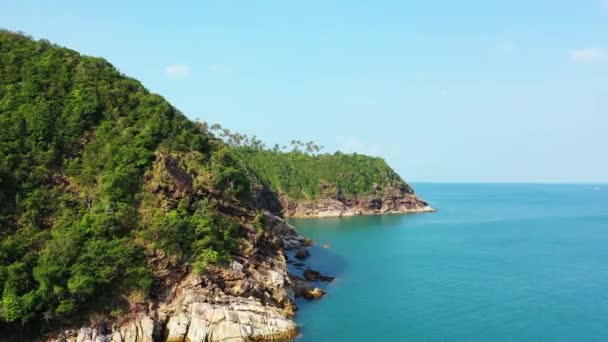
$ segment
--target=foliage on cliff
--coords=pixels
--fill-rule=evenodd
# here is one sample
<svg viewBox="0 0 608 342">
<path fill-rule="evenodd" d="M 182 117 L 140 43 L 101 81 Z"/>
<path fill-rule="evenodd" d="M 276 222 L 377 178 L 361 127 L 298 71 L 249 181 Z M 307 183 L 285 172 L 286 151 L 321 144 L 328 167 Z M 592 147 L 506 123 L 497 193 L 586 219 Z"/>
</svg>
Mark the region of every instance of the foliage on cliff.
<svg viewBox="0 0 608 342">
<path fill-rule="evenodd" d="M 217 124 L 209 125 L 204 122 L 199 122 L 201 129 L 220 138 L 233 150 L 235 155 L 239 158 L 249 171 L 251 183 L 255 184 L 260 183 L 275 194 L 284 193 L 292 200 L 315 200 L 321 198 L 335 198 L 339 192 L 344 196 L 350 198 L 361 195 L 381 194 L 388 186 L 392 189 L 400 189 L 408 193 L 413 193 L 411 187 L 401 179 L 399 175 L 381 158 L 355 154 L 346 154 L 339 152 L 333 154 L 319 153 L 324 147 L 312 141 L 305 142 L 298 140 L 293 140 L 287 145 L 276 144 L 270 148 L 255 136 L 250 137 L 246 135 L 224 128 Z"/>
<path fill-rule="evenodd" d="M 243 168 L 224 144 L 208 135 L 159 96 L 148 92 L 138 81 L 124 76 L 103 59 L 83 56 L 73 51 L 7 31 L 0 32 L 0 331 L 9 326 L 16 327 L 27 323 L 60 322 L 83 316 L 87 310 L 111 312 L 115 302 L 109 299 L 99 303 L 98 298 L 145 297 L 156 280 L 147 266 L 146 250 L 159 249 L 202 268 L 208 263 L 226 262 L 239 243 L 238 224 L 228 217 L 219 214 L 206 194 L 212 192 L 227 200 L 251 203 L 250 188 Z M 153 180 L 161 179 L 163 168 L 154 168 L 160 155 L 183 156 L 183 167 L 196 170 L 196 178 L 180 198 L 162 190 L 171 188 L 165 184 L 150 185 Z"/>
<path fill-rule="evenodd" d="M 377 158 L 355 154 L 345 154 L 341 153 L 312 155 L 298 151 L 290 152 L 280 152 L 269 150 L 244 147 L 235 149 L 237 156 L 254 172 L 256 176 L 275 193 L 283 193 L 293 200 L 313 200 L 325 197 L 335 197 L 340 189 L 345 197 L 351 197 L 381 192 L 385 187 L 400 188 L 407 192 L 413 191 L 382 158 Z"/>
<path fill-rule="evenodd" d="M 204 123 L 193 123 L 159 96 L 148 92 L 138 81 L 124 76 L 105 60 L 81 55 L 43 40 L 36 41 L 24 35 L 0 30 L 0 329 L 32 331 L 88 319 L 91 314 L 118 314 L 125 303 L 144 302 L 161 282 L 153 267 L 155 255 L 163 254 L 183 267 L 203 271 L 208 265 L 226 263 L 234 255 L 252 247 L 244 237 L 262 233 L 261 223 L 254 219 L 260 208 L 260 189 L 286 193 L 293 199 L 313 199 L 342 190 L 346 196 L 370 193 L 388 185 L 412 191 L 382 159 L 337 153 L 312 156 L 303 151 L 318 152 L 321 147 L 314 143 L 292 142 L 293 152 L 282 152 L 279 146 L 267 151 L 256 137 L 246 139 L 223 129 L 223 134 L 234 140 L 225 143 L 215 137 Z"/>
</svg>

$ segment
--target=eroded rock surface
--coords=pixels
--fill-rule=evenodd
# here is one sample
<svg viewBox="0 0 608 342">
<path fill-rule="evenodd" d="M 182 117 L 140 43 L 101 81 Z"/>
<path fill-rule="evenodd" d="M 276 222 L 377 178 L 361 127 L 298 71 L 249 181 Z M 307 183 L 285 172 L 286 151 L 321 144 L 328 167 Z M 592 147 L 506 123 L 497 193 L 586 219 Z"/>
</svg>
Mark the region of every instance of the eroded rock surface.
<svg viewBox="0 0 608 342">
<path fill-rule="evenodd" d="M 416 213 L 436 211 L 427 203 L 412 192 L 410 188 L 398 187 L 395 188 L 387 187 L 382 189 L 377 189 L 375 194 L 368 195 L 351 198 L 347 198 L 340 189 L 334 197 L 321 198 L 313 201 L 293 201 L 283 194 L 280 198 L 283 210 L 283 216 L 288 217 L 336 217 L 381 214 Z"/>
<path fill-rule="evenodd" d="M 297 297 L 302 297 L 308 299 L 318 299 L 324 296 L 326 293 L 325 291 L 319 288 L 312 285 L 308 282 L 298 277 L 291 277 L 294 284 L 294 291 Z"/>
<path fill-rule="evenodd" d="M 59 334 L 48 338 L 47 341 L 85 342 L 133 342 L 178 341 L 200 342 L 217 341 L 271 341 L 288 339 L 297 336 L 298 327 L 291 319 L 295 313 L 295 296 L 311 299 L 318 299 L 326 293 L 301 279 L 293 279 L 288 275 L 285 250 L 294 249 L 309 244 L 309 240 L 298 235 L 292 226 L 277 217 L 267 213 L 264 219 L 266 234 L 257 241 L 256 250 L 246 257 L 236 257 L 228 267 L 209 268 L 203 276 L 190 271 L 184 274 L 177 272 L 172 275 L 182 280 L 166 282 L 167 289 L 160 289 L 159 301 L 139 303 L 129 314 L 114 321 L 103 321 L 76 329 L 66 330 Z M 159 261 L 159 266 L 165 273 L 172 267 Z M 172 274 L 164 274 L 168 279 Z M 157 259 L 164 260 L 161 254 Z"/>
<path fill-rule="evenodd" d="M 303 276 L 306 280 L 311 281 L 318 281 L 331 282 L 335 280 L 335 278 L 330 276 L 325 275 L 319 272 L 314 270 L 308 269 L 303 272 Z"/>
</svg>

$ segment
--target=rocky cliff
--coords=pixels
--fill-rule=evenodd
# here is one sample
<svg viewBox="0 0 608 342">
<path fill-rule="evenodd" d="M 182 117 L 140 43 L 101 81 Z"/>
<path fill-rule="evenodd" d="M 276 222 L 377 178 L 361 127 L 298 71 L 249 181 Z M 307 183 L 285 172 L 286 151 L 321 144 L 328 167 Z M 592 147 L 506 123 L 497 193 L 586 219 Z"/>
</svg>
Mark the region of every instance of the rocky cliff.
<svg viewBox="0 0 608 342">
<path fill-rule="evenodd" d="M 47 341 L 71 341 L 76 342 L 111 341 L 115 342 L 182 341 L 198 342 L 217 341 L 268 341 L 289 339 L 297 335 L 298 327 L 291 319 L 295 313 L 295 297 L 301 296 L 311 299 L 321 297 L 323 291 L 311 285 L 300 277 L 288 273 L 285 252 L 305 246 L 310 242 L 297 234 L 292 227 L 276 216 L 267 213 L 264 219 L 266 234 L 256 241 L 254 253 L 246 257 L 236 257 L 228 267 L 210 269 L 203 275 L 175 270 L 162 255 L 155 258 L 159 263 L 153 267 L 158 271 L 171 273 L 165 275 L 166 282 L 159 290 L 158 301 L 151 302 L 133 303 L 129 313 L 114 321 L 105 318 L 77 329 L 69 329 L 50 336 Z"/>
<path fill-rule="evenodd" d="M 355 154 L 345 154 L 341 153 L 310 155 L 295 151 L 289 153 L 242 148 L 236 150 L 239 157 L 251 172 L 255 180 L 252 184 L 257 185 L 255 193 L 259 204 L 268 210 L 284 217 L 335 217 L 376 214 L 429 212 L 435 210 L 415 194 L 413 189 L 381 158 Z"/>
<path fill-rule="evenodd" d="M 408 192 L 401 188 L 386 188 L 379 191 L 375 194 L 358 196 L 348 198 L 340 191 L 333 197 L 320 198 L 313 200 L 302 200 L 298 201 L 292 200 L 287 195 L 283 194 L 280 198 L 282 208 L 282 212 L 285 217 L 308 217 L 312 218 L 352 216 L 382 214 L 400 214 L 430 212 L 436 211 L 423 200 L 413 193 Z"/>
</svg>

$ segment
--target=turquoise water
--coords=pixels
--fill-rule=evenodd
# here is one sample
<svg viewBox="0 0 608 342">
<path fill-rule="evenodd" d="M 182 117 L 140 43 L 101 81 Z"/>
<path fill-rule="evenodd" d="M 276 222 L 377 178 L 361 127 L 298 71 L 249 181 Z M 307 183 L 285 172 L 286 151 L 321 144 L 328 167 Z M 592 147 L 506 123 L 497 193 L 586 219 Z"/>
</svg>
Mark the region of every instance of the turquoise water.
<svg viewBox="0 0 608 342">
<path fill-rule="evenodd" d="M 329 295 L 317 302 L 299 302 L 298 322 L 302 327 L 302 335 L 297 342 L 320 341 L 608 341 L 608 185 L 563 185 L 415 184 L 416 191 L 440 212 L 428 214 L 360 217 L 339 219 L 291 220 L 299 232 L 313 239 L 320 245 L 327 243 L 330 248 L 312 247 L 312 257 L 307 261 L 312 267 L 339 278 L 325 288 Z"/>
</svg>

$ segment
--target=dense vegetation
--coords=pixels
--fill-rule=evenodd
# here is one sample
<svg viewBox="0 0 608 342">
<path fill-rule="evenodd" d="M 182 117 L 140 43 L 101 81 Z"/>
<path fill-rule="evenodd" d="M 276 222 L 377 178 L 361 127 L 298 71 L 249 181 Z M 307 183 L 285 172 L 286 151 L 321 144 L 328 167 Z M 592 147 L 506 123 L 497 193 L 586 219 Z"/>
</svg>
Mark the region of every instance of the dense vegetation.
<svg viewBox="0 0 608 342">
<path fill-rule="evenodd" d="M 201 122 L 193 123 L 159 96 L 148 92 L 138 81 L 124 76 L 103 59 L 83 56 L 74 51 L 7 31 L 0 31 L 0 330 L 38 327 L 42 329 L 87 318 L 91 313 L 119 316 L 125 303 L 146 301 L 158 281 L 150 256 L 162 254 L 184 266 L 202 272 L 210 265 L 227 263 L 234 254 L 251 246 L 245 239 L 245 224 L 260 232 L 257 195 L 261 189 L 284 192 L 294 199 L 314 199 L 342 188 L 346 195 L 364 194 L 386 185 L 408 186 L 381 159 L 340 153 L 315 155 L 322 148 L 313 142 L 293 141 L 290 153 L 278 145 L 268 150 L 258 139 L 235 134 L 216 125 L 211 127 Z M 227 204 L 250 211 L 250 222 L 226 212 Z"/>
<path fill-rule="evenodd" d="M 115 302 L 96 303 L 95 298 L 146 297 L 155 280 L 146 263 L 146 249 L 160 248 L 200 268 L 209 263 L 226 261 L 238 244 L 238 224 L 219 214 L 207 199 L 172 199 L 154 192 L 149 180 L 163 181 L 163 167 L 152 167 L 160 154 L 180 155 L 198 175 L 193 185 L 197 190 L 216 189 L 227 197 L 249 200 L 249 187 L 245 174 L 226 146 L 208 135 L 159 96 L 148 92 L 139 82 L 122 75 L 105 60 L 80 55 L 76 52 L 11 32 L 0 31 L 0 328 L 43 321 L 58 322 L 81 316 L 83 310 L 116 311 Z"/>
<path fill-rule="evenodd" d="M 244 134 L 233 132 L 216 124 L 210 126 L 202 121 L 201 128 L 206 131 L 215 134 L 233 149 L 234 155 L 240 159 L 247 167 L 252 183 L 260 182 L 276 194 L 281 193 L 286 194 L 292 201 L 313 200 L 326 197 L 335 197 L 340 190 L 345 197 L 352 197 L 382 192 L 385 186 L 402 189 L 408 192 L 414 192 L 383 159 L 355 154 L 346 154 L 339 152 L 332 154 L 320 153 L 324 146 L 317 144 L 313 141 L 304 142 L 299 140 L 293 140 L 287 145 L 276 144 L 269 148 L 255 136 L 250 137 Z"/>
<path fill-rule="evenodd" d="M 293 200 L 313 200 L 325 197 L 335 197 L 338 190 L 342 190 L 344 196 L 351 197 L 370 194 L 376 191 L 382 191 L 384 187 L 388 185 L 397 188 L 404 187 L 408 191 L 412 191 L 409 187 L 387 164 L 383 159 L 354 154 L 345 154 L 341 153 L 313 155 L 299 151 L 287 152 L 279 152 L 272 150 L 261 150 L 244 147 L 235 149 L 235 154 L 255 173 L 258 178 L 276 193 L 284 193 Z"/>
</svg>

